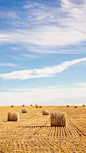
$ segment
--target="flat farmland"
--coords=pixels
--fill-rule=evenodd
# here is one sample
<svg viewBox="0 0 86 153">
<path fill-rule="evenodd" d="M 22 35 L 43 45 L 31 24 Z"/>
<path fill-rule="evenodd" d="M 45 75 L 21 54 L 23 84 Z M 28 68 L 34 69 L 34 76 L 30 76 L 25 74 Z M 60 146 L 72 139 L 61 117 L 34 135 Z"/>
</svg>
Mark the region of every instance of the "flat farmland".
<svg viewBox="0 0 86 153">
<path fill-rule="evenodd" d="M 41 108 L 37 108 L 34 106 L 24 106 L 26 107 L 19 106 L 9 107 L 11 106 L 8 106 L 4 107 L 0 107 L 0 153 L 49 153 L 86 153 L 86 105 L 85 107 L 81 106 L 79 106 L 76 108 L 73 106 L 68 107 L 64 106 L 44 106 Z M 58 111 L 66 112 L 67 116 L 67 127 L 51 127 L 51 124 L 50 115 L 42 115 L 42 111 L 43 109 L 47 109 L 51 112 Z M 7 122 L 8 112 L 19 112 L 19 122 L 9 121 L 11 122 Z M 27 109 L 27 113 L 22 113 L 22 112 L 23 107 Z"/>
</svg>

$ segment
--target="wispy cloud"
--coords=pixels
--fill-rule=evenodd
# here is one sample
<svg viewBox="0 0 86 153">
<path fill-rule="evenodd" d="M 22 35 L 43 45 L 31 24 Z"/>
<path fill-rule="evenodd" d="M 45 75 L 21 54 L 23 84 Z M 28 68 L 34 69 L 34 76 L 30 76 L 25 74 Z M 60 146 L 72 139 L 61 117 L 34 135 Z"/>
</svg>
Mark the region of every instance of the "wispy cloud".
<svg viewBox="0 0 86 153">
<path fill-rule="evenodd" d="M 17 64 L 9 63 L 0 63 L 0 68 L 2 66 L 15 67 L 16 65 Z"/>
<path fill-rule="evenodd" d="M 7 19 L 5 18 L 12 19 L 18 19 L 19 18 L 16 13 L 17 12 L 12 11 L 8 12 L 10 11 L 7 11 L 3 12 L 5 11 L 0 11 L 0 18 L 3 18 Z"/>
<path fill-rule="evenodd" d="M 13 50 L 21 50 L 21 47 L 9 47 Z"/>
<path fill-rule="evenodd" d="M 26 54 L 23 54 L 21 55 L 31 59 L 32 58 L 40 58 L 38 56 Z"/>
<path fill-rule="evenodd" d="M 82 41 L 85 41 L 86 37 L 86 35 L 85 34 L 78 31 L 67 28 L 66 30 L 66 28 L 62 30 L 62 29 L 55 26 L 48 26 L 50 27 L 46 26 L 48 27 L 43 27 L 39 29 L 33 30 L 33 32 L 29 32 L 22 30 L 17 30 L 17 32 L 11 33 L 13 32 L 6 34 L 1 34 L 0 37 L 0 44 L 6 43 L 13 44 L 17 42 L 19 44 L 23 43 L 24 46 L 26 44 L 28 46 L 33 44 L 35 45 L 48 47 L 49 45 L 49 47 L 52 46 L 50 47 L 61 46 L 66 45 L 77 44 Z"/>
<path fill-rule="evenodd" d="M 36 6 L 37 8 L 37 6 L 41 8 L 44 8 L 44 5 L 40 3 L 36 2 L 32 4 L 30 4 L 24 5 L 25 10 L 26 9 L 30 8 L 34 8 Z"/>
<path fill-rule="evenodd" d="M 72 45 L 80 44 L 81 42 L 86 41 L 86 4 L 84 0 L 79 6 L 79 3 L 74 3 L 74 1 L 66 0 L 61 0 L 61 6 L 58 8 L 52 6 L 50 7 L 40 3 L 32 3 L 28 5 L 25 5 L 24 8 L 26 10 L 24 13 L 24 18 L 23 27 L 22 29 L 22 24 L 21 22 L 23 17 L 21 17 L 23 13 L 19 13 L 21 14 L 19 20 L 15 20 L 15 24 L 16 22 L 20 22 L 20 29 L 18 28 L 17 27 L 9 32 L 5 31 L 6 32 L 1 32 L 0 37 L 0 45 L 5 44 L 19 44 L 20 46 L 24 46 L 28 48 L 28 47 L 33 45 L 37 46 L 33 49 L 31 51 L 49 53 L 51 53 L 50 48 L 51 46 L 52 48 L 52 50 L 56 47 Z M 41 48 L 42 48 L 44 47 L 46 48 L 46 52 L 43 49 L 41 52 Z M 15 12 L 13 16 L 16 18 L 16 15 Z M 24 23 L 26 28 L 26 24 L 27 26 L 26 30 L 24 27 Z M 70 52 L 70 51 L 71 50 L 67 51 Z M 77 52 L 76 49 L 75 52 Z M 79 51 L 82 52 L 82 51 L 83 50 Z M 85 49 L 84 52 L 86 52 Z M 10 12 L 8 15 L 9 16 Z M 65 49 L 64 52 L 65 54 Z"/>
<path fill-rule="evenodd" d="M 47 67 L 41 69 L 37 69 L 23 70 L 16 71 L 8 73 L 0 74 L 0 78 L 7 79 L 11 79 L 13 80 L 18 79 L 23 80 L 35 78 L 50 77 L 51 77 L 55 74 L 59 73 L 71 66 L 73 66 L 73 65 L 78 63 L 81 62 L 86 61 L 86 57 L 78 59 L 75 60 L 69 61 L 67 61 L 65 62 L 60 65 L 55 66 L 51 67 L 47 66 Z"/>
<path fill-rule="evenodd" d="M 6 55 L 7 57 L 15 60 L 20 60 L 20 57 L 19 57 L 12 55 Z"/>
</svg>

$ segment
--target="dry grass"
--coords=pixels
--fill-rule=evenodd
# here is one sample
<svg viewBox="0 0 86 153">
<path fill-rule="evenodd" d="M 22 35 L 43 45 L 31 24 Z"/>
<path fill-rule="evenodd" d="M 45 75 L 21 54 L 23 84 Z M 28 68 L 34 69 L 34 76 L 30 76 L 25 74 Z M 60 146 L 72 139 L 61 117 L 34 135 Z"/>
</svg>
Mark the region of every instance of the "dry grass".
<svg viewBox="0 0 86 153">
<path fill-rule="evenodd" d="M 67 122 L 66 113 L 64 112 L 52 112 L 51 115 L 51 126 L 65 126 L 66 127 L 67 126 Z"/>
</svg>

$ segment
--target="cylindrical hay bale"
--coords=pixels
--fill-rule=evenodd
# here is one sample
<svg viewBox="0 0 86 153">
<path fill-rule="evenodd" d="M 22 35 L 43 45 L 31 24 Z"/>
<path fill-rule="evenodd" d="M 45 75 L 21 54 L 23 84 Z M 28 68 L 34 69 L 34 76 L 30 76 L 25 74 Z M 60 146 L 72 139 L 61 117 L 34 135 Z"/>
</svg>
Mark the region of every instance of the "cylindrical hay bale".
<svg viewBox="0 0 86 153">
<path fill-rule="evenodd" d="M 45 109 L 45 110 L 42 111 L 42 114 L 45 115 L 49 115 L 49 111 Z"/>
<path fill-rule="evenodd" d="M 77 106 L 74 107 L 77 108 Z"/>
<path fill-rule="evenodd" d="M 83 107 L 85 107 L 85 104 L 83 104 Z"/>
<path fill-rule="evenodd" d="M 69 107 L 69 105 L 66 106 Z"/>
<path fill-rule="evenodd" d="M 11 105 L 11 107 L 14 107 L 14 105 Z"/>
<path fill-rule="evenodd" d="M 22 113 L 27 113 L 27 109 L 22 109 Z"/>
<path fill-rule="evenodd" d="M 29 105 L 32 106 L 32 105 L 33 104 Z"/>
<path fill-rule="evenodd" d="M 19 121 L 19 113 L 17 112 L 9 112 L 8 115 L 8 121 Z"/>
<path fill-rule="evenodd" d="M 24 107 L 26 105 L 23 104 L 22 106 Z"/>
<path fill-rule="evenodd" d="M 39 108 L 42 108 L 42 106 L 39 106 Z"/>
<path fill-rule="evenodd" d="M 37 109 L 38 107 L 37 103 L 36 105 L 35 105 Z"/>
<path fill-rule="evenodd" d="M 66 128 L 67 125 L 66 112 L 52 112 L 51 115 L 51 126 L 65 126 Z"/>
</svg>

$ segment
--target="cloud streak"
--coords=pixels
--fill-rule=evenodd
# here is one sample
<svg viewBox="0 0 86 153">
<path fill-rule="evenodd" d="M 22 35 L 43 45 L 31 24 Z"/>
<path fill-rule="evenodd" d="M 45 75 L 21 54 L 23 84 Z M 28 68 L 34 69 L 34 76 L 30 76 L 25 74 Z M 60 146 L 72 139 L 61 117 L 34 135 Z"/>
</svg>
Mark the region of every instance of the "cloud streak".
<svg viewBox="0 0 86 153">
<path fill-rule="evenodd" d="M 16 64 L 10 63 L 0 63 L 0 67 L 5 66 L 12 67 L 16 66 Z"/>
<path fill-rule="evenodd" d="M 15 71 L 8 73 L 0 74 L 0 78 L 7 79 L 5 80 L 11 79 L 13 80 L 18 79 L 23 80 L 35 78 L 36 78 L 51 77 L 56 74 L 59 73 L 60 73 L 64 70 L 71 66 L 73 66 L 73 65 L 78 63 L 81 62 L 86 61 L 86 57 L 82 58 L 70 61 L 66 61 L 60 65 L 55 66 L 51 67 L 48 66 L 44 68 L 40 69 L 35 69 L 23 70 Z"/>
<path fill-rule="evenodd" d="M 26 54 L 22 54 L 23 58 L 24 56 L 31 59 L 32 58 L 40 58 L 38 56 Z"/>
</svg>

